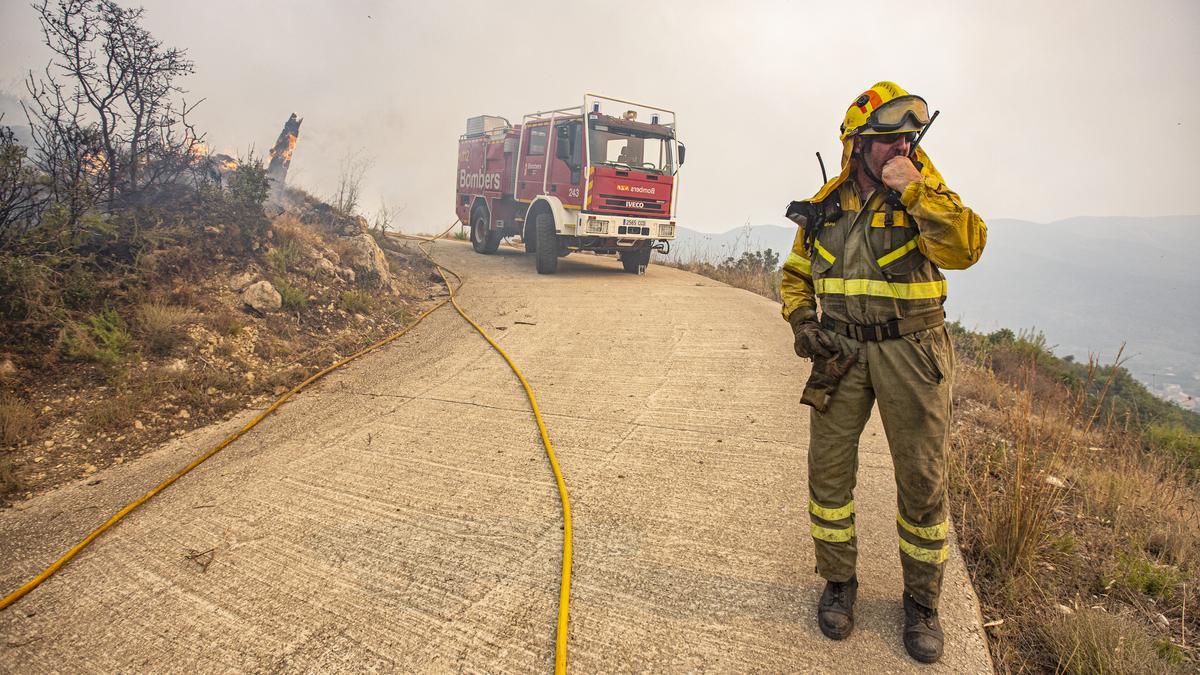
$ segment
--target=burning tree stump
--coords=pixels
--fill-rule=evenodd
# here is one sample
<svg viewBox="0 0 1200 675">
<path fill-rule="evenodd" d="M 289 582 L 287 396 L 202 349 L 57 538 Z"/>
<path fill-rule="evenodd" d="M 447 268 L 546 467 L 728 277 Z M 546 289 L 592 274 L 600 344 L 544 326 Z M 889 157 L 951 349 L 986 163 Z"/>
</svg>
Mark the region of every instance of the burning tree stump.
<svg viewBox="0 0 1200 675">
<path fill-rule="evenodd" d="M 292 112 L 269 155 L 270 159 L 267 175 L 275 189 L 282 188 L 298 138 L 299 130 L 302 119 L 298 119 L 295 113 Z"/>
</svg>

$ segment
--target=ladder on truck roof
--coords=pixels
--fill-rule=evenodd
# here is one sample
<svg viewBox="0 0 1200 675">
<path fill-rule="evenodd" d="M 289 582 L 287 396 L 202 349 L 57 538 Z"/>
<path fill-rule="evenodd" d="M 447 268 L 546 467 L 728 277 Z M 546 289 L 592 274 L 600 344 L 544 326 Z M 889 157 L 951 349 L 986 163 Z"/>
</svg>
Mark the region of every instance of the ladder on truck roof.
<svg viewBox="0 0 1200 675">
<path fill-rule="evenodd" d="M 539 124 L 545 122 L 553 129 L 553 124 L 558 116 L 584 118 L 590 106 L 597 109 L 600 101 L 630 105 L 671 115 L 671 120 L 664 125 L 675 133 L 676 127 L 674 111 L 659 107 L 591 93 L 585 93 L 583 105 L 581 105 L 531 113 L 524 116 L 522 122 L 522 132 L 519 137 L 516 162 L 521 162 L 526 127 L 531 124 Z M 545 150 L 542 194 L 548 191 L 550 141 L 548 139 Z M 587 140 L 587 128 L 585 124 L 584 133 L 584 166 L 590 165 L 590 150 Z M 517 194 L 519 172 L 514 171 L 513 182 L 513 195 Z M 583 204 L 588 204 L 588 190 L 585 182 Z M 674 204 L 678 194 L 677 189 L 672 196 L 671 212 L 674 213 Z M 524 222 L 522 218 L 517 220 Z"/>
</svg>

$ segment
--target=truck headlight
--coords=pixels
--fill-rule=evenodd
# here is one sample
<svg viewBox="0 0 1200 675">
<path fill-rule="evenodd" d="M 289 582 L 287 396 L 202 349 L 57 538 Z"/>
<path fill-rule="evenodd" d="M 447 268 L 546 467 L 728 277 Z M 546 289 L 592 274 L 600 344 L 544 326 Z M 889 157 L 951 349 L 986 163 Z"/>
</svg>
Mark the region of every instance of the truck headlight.
<svg viewBox="0 0 1200 675">
<path fill-rule="evenodd" d="M 586 229 L 587 234 L 599 234 L 597 235 L 607 234 L 609 225 L 608 221 L 594 218 L 588 218 Z"/>
<path fill-rule="evenodd" d="M 658 228 L 658 237 L 673 237 L 675 230 L 675 226 L 672 224 L 661 224 Z"/>
</svg>

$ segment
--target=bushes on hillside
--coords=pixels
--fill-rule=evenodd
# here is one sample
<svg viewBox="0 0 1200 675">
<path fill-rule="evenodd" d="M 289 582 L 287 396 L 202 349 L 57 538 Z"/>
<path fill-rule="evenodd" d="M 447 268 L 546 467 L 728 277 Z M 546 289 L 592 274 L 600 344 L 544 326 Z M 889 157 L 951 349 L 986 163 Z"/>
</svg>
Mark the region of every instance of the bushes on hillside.
<svg viewBox="0 0 1200 675">
<path fill-rule="evenodd" d="M 1166 453 L 1183 461 L 1200 477 L 1200 415 L 1155 396 L 1119 363 L 1103 366 L 1079 363 L 1072 358 L 1060 358 L 1053 354 L 1041 333 L 1016 333 L 1006 328 L 984 335 L 966 330 L 956 322 L 948 325 L 957 347 L 966 356 L 987 367 L 1006 383 L 1030 387 L 1039 401 L 1062 397 L 1065 392 L 1082 392 L 1091 403 L 1103 398 L 1104 404 L 1096 413 L 1098 423 L 1116 425 L 1140 435 L 1146 450 Z"/>
<path fill-rule="evenodd" d="M 29 148 L 19 144 L 10 128 L 0 128 L 0 339 L 16 348 L 39 348 L 58 340 L 68 357 L 109 362 L 123 349 L 111 340 L 120 333 L 102 327 L 135 317 L 127 311 L 123 320 L 116 309 L 135 299 L 137 286 L 157 274 L 186 272 L 197 254 L 207 249 L 232 254 L 249 253 L 265 238 L 269 222 L 263 210 L 270 186 L 262 162 L 252 157 L 232 168 L 215 166 L 203 153 L 202 136 L 188 121 L 180 80 L 193 71 L 184 51 L 164 45 L 144 28 L 142 9 L 126 9 L 109 0 L 45 2 L 33 6 L 52 58 L 46 69 L 27 80 L 27 114 L 33 141 Z M 168 350 L 169 334 L 152 330 L 151 351 Z"/>
<path fill-rule="evenodd" d="M 745 289 L 772 299 L 779 300 L 780 273 L 779 268 L 779 254 L 769 249 L 764 250 L 744 251 L 737 257 L 729 256 L 716 265 L 698 258 L 686 261 L 677 260 L 667 263 L 682 269 L 709 277 L 736 287 Z"/>
</svg>

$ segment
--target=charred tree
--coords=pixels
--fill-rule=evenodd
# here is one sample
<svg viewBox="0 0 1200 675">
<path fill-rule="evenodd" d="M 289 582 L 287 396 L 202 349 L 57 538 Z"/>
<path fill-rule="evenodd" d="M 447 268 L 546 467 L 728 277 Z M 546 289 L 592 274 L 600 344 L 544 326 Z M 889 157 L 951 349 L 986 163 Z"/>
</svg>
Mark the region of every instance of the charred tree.
<svg viewBox="0 0 1200 675">
<path fill-rule="evenodd" d="M 281 189 L 285 183 L 287 173 L 294 150 L 298 140 L 299 129 L 303 118 L 298 118 L 293 112 L 286 123 L 269 155 L 269 164 L 267 174 L 272 183 L 273 189 Z"/>
</svg>

